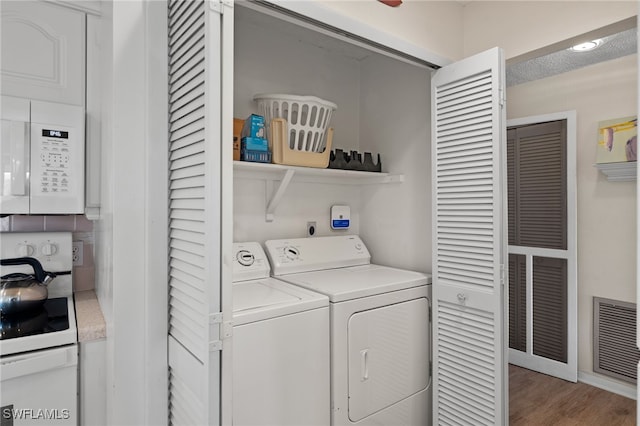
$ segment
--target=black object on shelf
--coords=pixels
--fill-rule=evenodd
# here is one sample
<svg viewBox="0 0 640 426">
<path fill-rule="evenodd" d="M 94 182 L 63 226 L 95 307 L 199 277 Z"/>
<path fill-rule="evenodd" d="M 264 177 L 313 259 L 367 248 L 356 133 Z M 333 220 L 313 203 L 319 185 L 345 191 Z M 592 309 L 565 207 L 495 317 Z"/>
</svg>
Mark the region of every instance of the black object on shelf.
<svg viewBox="0 0 640 426">
<path fill-rule="evenodd" d="M 363 167 L 361 159 L 361 154 L 356 151 L 351 151 L 350 154 L 346 169 L 348 170 L 361 171 L 363 170 Z"/>
<path fill-rule="evenodd" d="M 336 149 L 330 153 L 330 159 L 328 168 L 337 169 L 374 172 L 382 172 L 380 154 L 377 154 L 377 163 L 374 163 L 372 153 L 366 151 L 363 155 L 357 151 L 353 150 L 348 153 L 345 152 L 341 149 Z"/>
<path fill-rule="evenodd" d="M 335 149 L 330 152 L 330 159 L 329 163 L 328 168 L 337 169 L 346 169 L 347 165 L 347 161 L 346 156 L 349 154 L 344 153 L 342 149 Z"/>
</svg>

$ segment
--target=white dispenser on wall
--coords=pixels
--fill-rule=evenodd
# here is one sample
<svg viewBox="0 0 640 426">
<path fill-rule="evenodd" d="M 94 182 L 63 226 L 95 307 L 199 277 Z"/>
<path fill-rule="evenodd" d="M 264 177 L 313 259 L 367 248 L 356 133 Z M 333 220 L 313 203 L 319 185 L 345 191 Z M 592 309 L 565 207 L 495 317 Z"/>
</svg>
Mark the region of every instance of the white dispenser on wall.
<svg viewBox="0 0 640 426">
<path fill-rule="evenodd" d="M 85 176 L 85 118 L 84 109 L 78 106 L 2 96 L 0 113 L 1 117 L 0 152 L 0 214 L 78 214 L 84 212 Z"/>
</svg>

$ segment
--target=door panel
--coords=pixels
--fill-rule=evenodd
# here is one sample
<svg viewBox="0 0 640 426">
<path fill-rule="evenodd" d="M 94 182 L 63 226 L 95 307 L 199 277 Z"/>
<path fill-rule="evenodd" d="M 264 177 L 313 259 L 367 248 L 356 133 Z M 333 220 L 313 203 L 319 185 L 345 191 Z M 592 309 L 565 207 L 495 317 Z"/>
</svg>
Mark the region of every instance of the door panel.
<svg viewBox="0 0 640 426">
<path fill-rule="evenodd" d="M 526 257 L 522 255 L 509 254 L 509 347 L 526 353 L 527 343 L 527 313 L 526 280 Z"/>
<path fill-rule="evenodd" d="M 460 424 L 487 425 L 504 424 L 507 420 L 505 339 L 506 335 L 503 318 L 504 300 L 504 274 L 506 267 L 506 186 L 503 181 L 506 165 L 506 131 L 503 104 L 504 82 L 504 62 L 501 49 L 495 48 L 438 70 L 432 80 L 433 255 L 434 395 L 434 424 Z"/>
<path fill-rule="evenodd" d="M 535 256 L 533 261 L 533 354 L 564 363 L 567 362 L 567 260 Z"/>
<path fill-rule="evenodd" d="M 349 374 L 349 417 L 351 421 L 356 422 L 380 410 L 398 402 L 426 388 L 429 383 L 429 364 L 430 334 L 425 332 L 424 324 L 429 322 L 429 304 L 427 299 L 423 298 L 361 312 L 352 315 L 348 322 Z"/>
<path fill-rule="evenodd" d="M 567 250 L 567 189 L 566 124 L 565 120 L 550 122 L 509 129 L 509 134 L 514 136 L 509 138 L 507 150 L 510 154 L 508 164 L 509 208 L 509 244 L 521 246 L 548 248 L 562 250 Z"/>
</svg>

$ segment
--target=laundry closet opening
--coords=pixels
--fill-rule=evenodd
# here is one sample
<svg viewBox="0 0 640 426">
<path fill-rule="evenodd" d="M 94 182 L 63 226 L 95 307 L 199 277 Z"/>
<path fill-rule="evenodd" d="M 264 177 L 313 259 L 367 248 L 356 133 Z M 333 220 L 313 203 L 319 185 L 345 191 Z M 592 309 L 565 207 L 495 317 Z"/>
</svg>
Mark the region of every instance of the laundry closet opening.
<svg viewBox="0 0 640 426">
<path fill-rule="evenodd" d="M 383 172 L 403 176 L 403 183 L 379 184 L 364 184 L 341 178 L 329 180 L 320 175 L 303 177 L 300 173 L 295 175 L 273 211 L 273 221 L 265 221 L 265 212 L 278 186 L 259 174 L 241 170 L 236 161 L 233 180 L 233 241 L 263 241 L 285 237 L 306 237 L 306 223 L 316 222 L 315 236 L 358 234 L 370 249 L 375 262 L 425 272 L 431 272 L 431 205 L 429 189 L 431 184 L 430 125 L 430 82 L 432 70 L 428 63 L 336 34 L 328 35 L 327 29 L 294 19 L 255 3 L 238 3 L 234 10 L 234 94 L 233 117 L 243 119 L 260 112 L 253 96 L 266 93 L 316 96 L 336 104 L 330 126 L 334 128 L 332 148 L 346 151 L 371 152 L 375 161 L 380 154 Z M 350 228 L 346 231 L 334 231 L 330 225 L 330 207 L 336 204 L 349 206 L 351 210 Z"/>
</svg>

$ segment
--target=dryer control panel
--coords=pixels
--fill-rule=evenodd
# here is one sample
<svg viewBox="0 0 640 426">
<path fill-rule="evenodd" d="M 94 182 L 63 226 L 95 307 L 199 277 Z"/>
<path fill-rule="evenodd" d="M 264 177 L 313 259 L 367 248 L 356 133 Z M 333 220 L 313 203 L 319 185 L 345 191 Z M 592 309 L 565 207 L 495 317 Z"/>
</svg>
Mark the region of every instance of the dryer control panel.
<svg viewBox="0 0 640 426">
<path fill-rule="evenodd" d="M 269 277 L 270 273 L 270 266 L 262 246 L 257 242 L 247 242 L 243 243 L 233 243 L 233 282 L 244 281 Z"/>
<path fill-rule="evenodd" d="M 274 276 L 296 273 L 370 264 L 370 254 L 359 236 L 352 235 L 348 236 L 340 236 L 305 238 L 274 240 L 265 241 L 265 245 L 272 268 Z"/>
</svg>

